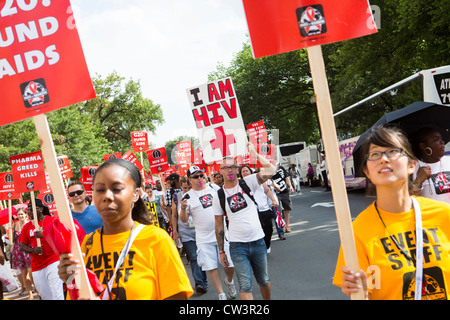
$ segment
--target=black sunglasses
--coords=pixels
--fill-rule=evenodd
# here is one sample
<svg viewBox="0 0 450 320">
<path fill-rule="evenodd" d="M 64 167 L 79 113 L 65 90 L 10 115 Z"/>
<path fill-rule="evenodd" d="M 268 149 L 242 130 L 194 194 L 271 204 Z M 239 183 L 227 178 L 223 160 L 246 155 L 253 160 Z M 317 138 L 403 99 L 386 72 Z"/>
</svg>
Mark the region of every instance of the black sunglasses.
<svg viewBox="0 0 450 320">
<path fill-rule="evenodd" d="M 73 192 L 68 193 L 69 197 L 74 197 L 75 195 L 75 194 L 79 196 L 83 194 L 85 192 L 82 190 L 78 190 Z"/>
<path fill-rule="evenodd" d="M 193 179 L 204 178 L 204 176 L 202 173 L 201 175 L 197 175 L 190 177 Z"/>
</svg>

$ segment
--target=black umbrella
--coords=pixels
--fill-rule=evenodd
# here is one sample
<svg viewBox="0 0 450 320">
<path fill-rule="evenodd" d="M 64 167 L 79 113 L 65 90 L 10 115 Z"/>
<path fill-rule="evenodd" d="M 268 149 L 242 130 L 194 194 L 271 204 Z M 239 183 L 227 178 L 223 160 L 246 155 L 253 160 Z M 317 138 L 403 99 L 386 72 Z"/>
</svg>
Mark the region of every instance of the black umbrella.
<svg viewBox="0 0 450 320">
<path fill-rule="evenodd" d="M 429 127 L 435 128 L 439 130 L 446 145 L 450 140 L 450 106 L 440 105 L 440 104 L 418 101 L 420 102 L 415 102 L 401 109 L 384 114 L 372 127 L 361 135 L 356 144 L 353 150 L 353 156 L 355 172 L 355 176 L 363 177 L 365 175 L 360 167 L 362 163 L 364 155 L 359 154 L 360 148 L 370 131 L 378 126 L 395 125 L 404 131 L 408 137 L 411 137 L 422 128 Z"/>
</svg>

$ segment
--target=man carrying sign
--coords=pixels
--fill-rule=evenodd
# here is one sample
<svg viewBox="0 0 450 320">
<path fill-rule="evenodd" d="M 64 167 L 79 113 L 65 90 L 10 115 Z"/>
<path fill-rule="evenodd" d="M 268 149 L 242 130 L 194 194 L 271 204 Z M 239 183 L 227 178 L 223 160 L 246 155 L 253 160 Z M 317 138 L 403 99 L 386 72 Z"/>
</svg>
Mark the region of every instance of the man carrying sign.
<svg viewBox="0 0 450 320">
<path fill-rule="evenodd" d="M 225 213 L 229 221 L 229 233 L 230 253 L 238 279 L 240 290 L 240 296 L 242 300 L 252 300 L 252 271 L 248 266 L 252 266 L 254 276 L 259 285 L 263 299 L 269 300 L 271 295 L 271 287 L 268 273 L 267 256 L 267 250 L 264 240 L 264 233 L 259 218 L 257 207 L 252 194 L 256 189 L 273 175 L 276 169 L 267 159 L 257 153 L 253 145 L 248 142 L 247 147 L 250 154 L 261 163 L 263 167 L 259 173 L 251 175 L 242 179 L 238 179 L 239 166 L 237 166 L 234 158 L 227 157 L 221 161 L 220 170 L 224 180 L 224 186 L 218 190 L 218 197 L 213 198 L 213 203 L 215 215 L 215 226 L 221 261 L 224 266 L 229 266 L 224 250 L 224 231 L 223 214 Z"/>
<path fill-rule="evenodd" d="M 54 253 L 53 250 L 43 237 L 42 231 L 36 231 L 33 224 L 30 220 L 23 228 L 19 238 L 20 246 L 23 252 L 31 254 L 31 266 L 34 283 L 40 295 L 43 300 L 64 300 L 63 283 L 58 275 L 59 256 Z M 55 218 L 50 215 L 48 207 L 44 205 L 40 199 L 35 198 L 38 225 L 43 229 L 54 222 Z M 30 200 L 28 207 L 28 213 L 32 221 L 33 219 L 32 203 Z M 37 237 L 41 242 L 41 246 L 37 247 Z"/>
</svg>

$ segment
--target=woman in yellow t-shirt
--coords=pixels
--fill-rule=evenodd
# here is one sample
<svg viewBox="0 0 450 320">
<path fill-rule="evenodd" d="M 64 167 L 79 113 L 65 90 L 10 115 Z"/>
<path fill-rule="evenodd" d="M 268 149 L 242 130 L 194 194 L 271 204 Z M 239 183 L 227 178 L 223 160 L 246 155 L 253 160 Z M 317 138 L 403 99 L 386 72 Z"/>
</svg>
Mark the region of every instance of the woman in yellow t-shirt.
<svg viewBox="0 0 450 320">
<path fill-rule="evenodd" d="M 106 162 L 97 169 L 93 181 L 93 198 L 98 211 L 103 220 L 103 227 L 86 236 L 81 246 L 82 250 L 85 254 L 84 262 L 87 268 L 94 272 L 104 287 L 103 296 L 113 300 L 141 300 L 186 299 L 192 295 L 193 291 L 184 267 L 173 241 L 165 231 L 150 224 L 146 206 L 140 196 L 141 177 L 137 167 L 130 162 L 122 159 L 113 159 Z M 65 282 L 72 273 L 66 269 L 71 265 L 78 263 L 65 253 L 60 260 L 59 275 Z M 119 258 L 128 240 L 132 238 L 132 234 L 137 235 L 129 247 L 128 252 L 114 277 Z M 113 278 L 111 287 L 106 285 Z"/>
<path fill-rule="evenodd" d="M 346 267 L 341 247 L 334 276 L 333 284 L 340 286 L 345 294 L 350 295 L 362 289 L 367 299 L 400 300 L 427 299 L 438 299 L 447 300 L 450 296 L 450 204 L 421 197 L 410 197 L 415 190 L 410 178 L 415 169 L 417 163 L 412 154 L 410 145 L 406 137 L 398 129 L 378 127 L 369 134 L 360 150 L 363 160 L 362 166 L 364 173 L 376 187 L 376 200 L 354 220 L 353 225 L 358 261 L 360 270 L 356 273 Z"/>
</svg>

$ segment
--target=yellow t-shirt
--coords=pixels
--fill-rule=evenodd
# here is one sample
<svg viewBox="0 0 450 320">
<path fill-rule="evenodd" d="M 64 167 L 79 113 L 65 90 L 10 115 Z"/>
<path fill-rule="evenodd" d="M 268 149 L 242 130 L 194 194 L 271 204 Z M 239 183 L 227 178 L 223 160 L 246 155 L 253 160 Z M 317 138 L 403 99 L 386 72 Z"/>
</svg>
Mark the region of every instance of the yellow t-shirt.
<svg viewBox="0 0 450 320">
<path fill-rule="evenodd" d="M 193 294 L 193 290 L 178 252 L 172 240 L 164 230 L 149 224 L 143 228 L 134 241 L 124 261 L 123 267 L 118 270 L 111 293 L 113 299 L 126 300 L 161 300 L 181 292 L 185 292 L 188 298 Z M 94 272 L 105 288 L 107 283 L 113 275 L 118 258 L 131 232 L 125 232 L 114 235 L 103 235 L 103 245 L 105 258 L 102 253 L 100 229 L 93 234 L 92 245 L 85 245 L 91 234 L 85 237 L 81 247 L 84 252 L 88 251 L 84 260 L 86 267 Z"/>
<path fill-rule="evenodd" d="M 389 232 L 396 237 L 398 241 L 406 250 L 415 262 L 416 241 L 415 230 L 415 219 L 414 210 L 402 213 L 391 213 L 378 209 L 383 220 L 389 231 L 385 228 L 376 211 L 374 204 L 372 204 L 353 221 L 353 227 L 359 266 L 363 270 L 367 270 L 369 292 L 373 300 L 413 300 L 415 287 L 415 267 L 400 251 L 390 237 Z M 423 295 L 423 299 L 441 299 L 446 300 L 450 298 L 450 205 L 446 203 L 421 197 L 417 197 L 422 213 L 423 237 L 423 267 L 428 295 Z M 343 254 L 341 246 L 334 276 L 333 285 L 342 286 L 342 274 L 340 267 L 345 265 Z"/>
</svg>

